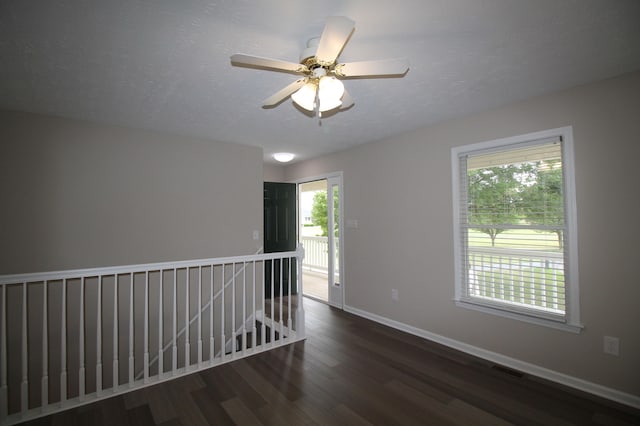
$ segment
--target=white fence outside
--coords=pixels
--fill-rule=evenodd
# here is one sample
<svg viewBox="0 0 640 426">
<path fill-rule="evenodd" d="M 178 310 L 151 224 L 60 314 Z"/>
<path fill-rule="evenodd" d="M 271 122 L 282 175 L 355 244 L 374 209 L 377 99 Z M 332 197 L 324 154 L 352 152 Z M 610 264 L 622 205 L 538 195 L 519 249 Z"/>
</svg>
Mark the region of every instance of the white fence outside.
<svg viewBox="0 0 640 426">
<path fill-rule="evenodd" d="M 328 271 L 328 238 L 319 236 L 303 236 L 299 238 L 305 250 L 305 257 L 303 263 L 303 267 L 320 272 L 327 273 Z"/>
<path fill-rule="evenodd" d="M 467 251 L 468 296 L 535 307 L 553 312 L 564 313 L 565 307 L 564 266 L 564 258 L 562 252 L 554 252 L 527 250 L 515 250 L 487 247 L 472 247 Z"/>
</svg>

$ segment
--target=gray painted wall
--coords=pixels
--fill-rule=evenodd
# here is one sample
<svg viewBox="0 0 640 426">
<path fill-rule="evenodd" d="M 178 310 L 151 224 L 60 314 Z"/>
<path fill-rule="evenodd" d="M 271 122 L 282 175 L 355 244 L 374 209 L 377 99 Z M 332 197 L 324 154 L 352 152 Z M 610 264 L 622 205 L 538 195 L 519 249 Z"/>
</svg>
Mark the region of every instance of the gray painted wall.
<svg viewBox="0 0 640 426">
<path fill-rule="evenodd" d="M 265 182 L 285 182 L 285 167 L 273 164 L 265 163 L 263 166 L 263 177 Z"/>
<path fill-rule="evenodd" d="M 2 205 L 0 212 L 0 274 L 28 272 L 253 254 L 263 243 L 252 239 L 252 230 L 258 230 L 262 236 L 262 150 L 258 148 L 101 125 L 18 112 L 0 111 L 0 190 Z"/>
<path fill-rule="evenodd" d="M 263 243 L 252 239 L 253 229 L 262 234 L 262 150 L 258 148 L 100 125 L 32 114 L 0 110 L 0 242 L 0 274 L 30 272 L 253 254 Z M 76 392 L 78 329 L 79 303 L 79 285 L 71 283 L 68 289 L 68 366 L 70 373 L 70 392 Z M 31 336 L 29 354 L 32 364 L 29 374 L 33 383 L 39 383 L 40 375 L 41 286 L 34 285 L 29 296 Z M 58 397 L 60 354 L 59 346 L 60 322 L 50 320 L 50 373 L 53 401 Z M 87 314 L 87 389 L 95 389 L 95 317 Z M 8 334 L 8 349 L 14 356 L 9 359 L 9 384 L 16 387 L 20 382 L 19 352 L 21 345 L 19 328 Z M 8 323 L 17 325 L 21 304 L 9 304 Z M 52 301 L 60 299 L 61 285 L 51 284 L 49 295 Z M 60 318 L 60 304 L 49 303 L 49 318 Z M 127 335 L 121 334 L 121 358 L 125 367 Z M 20 300 L 20 288 L 15 286 L 8 289 L 10 300 Z M 157 330 L 155 304 L 151 304 L 150 329 Z M 104 330 L 109 330 L 113 321 L 106 310 L 102 318 Z M 120 327 L 128 327 L 127 309 L 120 309 Z M 10 408 L 19 407 L 19 396 L 16 391 L 10 397 Z M 111 292 L 104 291 L 103 306 L 111 306 Z M 105 363 L 105 386 L 110 384 L 111 371 Z M 111 354 L 110 339 L 104 339 L 103 352 Z M 94 300 L 90 295 L 96 287 L 90 283 L 87 287 L 88 300 Z M 143 333 L 136 333 L 136 346 L 141 347 Z M 31 403 L 38 402 L 39 394 L 31 393 Z M 181 305 L 178 317 L 183 317 Z M 144 287 L 136 286 L 136 293 Z"/>
<path fill-rule="evenodd" d="M 639 72 L 572 89 L 428 127 L 391 139 L 364 145 L 339 153 L 287 166 L 286 179 L 295 179 L 335 171 L 344 171 L 344 193 L 345 219 L 358 219 L 358 229 L 345 228 L 346 305 L 379 315 L 443 336 L 640 397 L 640 322 L 638 269 L 640 230 L 636 224 L 640 203 L 636 171 L 640 150 L 640 78 Z M 573 125 L 575 148 L 581 314 L 585 329 L 578 335 L 455 307 L 453 302 L 454 282 L 450 151 L 452 147 L 559 127 Z M 603 354 L 603 334 L 620 337 L 620 357 Z M 399 301 L 391 301 L 391 290 L 394 286 L 399 292 Z"/>
</svg>

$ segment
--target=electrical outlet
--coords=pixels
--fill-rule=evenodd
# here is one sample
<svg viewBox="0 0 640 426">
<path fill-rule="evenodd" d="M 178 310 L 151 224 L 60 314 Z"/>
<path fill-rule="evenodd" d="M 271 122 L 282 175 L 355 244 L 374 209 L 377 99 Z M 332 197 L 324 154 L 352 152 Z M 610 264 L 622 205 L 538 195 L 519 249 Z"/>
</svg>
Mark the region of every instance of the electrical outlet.
<svg viewBox="0 0 640 426">
<path fill-rule="evenodd" d="M 398 289 L 393 288 L 391 294 L 391 296 L 392 300 L 397 301 L 398 299 Z"/>
<path fill-rule="evenodd" d="M 604 336 L 604 353 L 616 356 L 620 355 L 619 354 L 619 339 L 616 337 L 608 336 Z"/>
</svg>

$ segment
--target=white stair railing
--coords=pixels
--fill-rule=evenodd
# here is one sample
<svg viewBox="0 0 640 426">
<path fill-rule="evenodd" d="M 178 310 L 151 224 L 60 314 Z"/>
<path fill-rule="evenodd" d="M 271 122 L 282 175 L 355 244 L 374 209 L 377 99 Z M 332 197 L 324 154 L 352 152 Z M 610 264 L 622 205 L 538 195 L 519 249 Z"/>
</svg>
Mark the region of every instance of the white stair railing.
<svg viewBox="0 0 640 426">
<path fill-rule="evenodd" d="M 201 299 L 199 299 L 198 305 L 202 307 L 199 312 L 192 316 L 189 321 L 188 326 L 184 326 L 177 334 L 178 339 L 182 337 L 190 326 L 194 324 L 197 321 L 201 320 L 201 315 L 206 315 L 206 311 L 213 305 L 214 301 L 218 299 L 222 293 L 222 288 L 214 295 L 211 293 L 210 299 L 203 307 L 201 303 Z M 160 365 L 162 363 L 163 354 L 171 348 L 171 342 L 167 342 L 162 348 L 149 362 L 149 367 L 151 367 L 160 360 Z M 234 279 L 245 271 L 247 263 L 245 261 L 242 268 L 235 272 L 233 276 L 226 281 L 224 287 L 227 288 L 234 283 Z M 142 379 L 148 369 L 145 369 L 138 372 L 136 376 L 136 380 Z M 210 345 L 213 345 L 213 337 L 211 334 L 210 339 Z M 200 340 L 199 354 L 201 354 L 202 348 L 201 349 L 202 341 Z M 263 251 L 261 247 L 256 254 L 259 254 Z M 198 322 L 198 329 L 200 330 L 202 324 Z M 201 291 L 199 291 L 199 297 L 201 297 Z M 201 359 L 201 355 L 199 355 L 199 359 Z M 160 298 L 159 303 L 162 303 Z M 145 343 L 147 340 L 145 336 Z"/>
<path fill-rule="evenodd" d="M 186 374 L 304 339 L 304 316 L 300 267 L 305 252 L 300 246 L 297 251 L 233 257 L 41 273 L 0 276 L 0 425 L 13 424 L 171 379 Z"/>
</svg>

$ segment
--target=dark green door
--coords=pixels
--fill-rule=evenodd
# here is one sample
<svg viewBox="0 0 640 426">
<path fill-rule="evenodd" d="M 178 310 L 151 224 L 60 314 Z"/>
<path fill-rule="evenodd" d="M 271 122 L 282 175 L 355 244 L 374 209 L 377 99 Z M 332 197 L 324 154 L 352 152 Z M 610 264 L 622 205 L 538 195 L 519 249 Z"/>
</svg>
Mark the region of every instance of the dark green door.
<svg viewBox="0 0 640 426">
<path fill-rule="evenodd" d="M 296 250 L 296 184 L 264 182 L 264 253 L 292 251 Z M 295 261 L 290 265 L 289 259 L 282 262 L 277 260 L 265 262 L 265 297 L 271 298 L 271 278 L 273 274 L 273 290 L 275 296 L 279 296 L 281 284 L 280 276 L 282 275 L 282 295 L 288 294 L 289 289 L 290 274 L 292 278 L 291 294 L 297 294 L 296 276 L 297 266 Z"/>
</svg>

